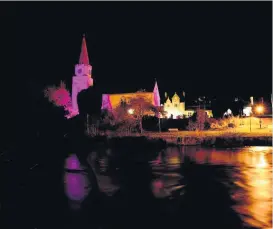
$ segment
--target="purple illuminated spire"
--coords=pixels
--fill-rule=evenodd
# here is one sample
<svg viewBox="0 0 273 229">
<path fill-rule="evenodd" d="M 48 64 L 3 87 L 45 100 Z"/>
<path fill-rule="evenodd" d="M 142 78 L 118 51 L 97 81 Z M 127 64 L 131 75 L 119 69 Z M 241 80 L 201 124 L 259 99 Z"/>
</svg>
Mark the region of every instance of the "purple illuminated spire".
<svg viewBox="0 0 273 229">
<path fill-rule="evenodd" d="M 83 36 L 81 50 L 80 58 L 79 60 L 79 64 L 89 65 L 89 60 L 87 48 L 85 36 L 84 34 Z"/>
<path fill-rule="evenodd" d="M 154 105 L 159 107 L 160 105 L 160 98 L 159 91 L 157 83 L 157 81 L 155 81 L 155 84 L 153 92 L 154 96 Z"/>
</svg>

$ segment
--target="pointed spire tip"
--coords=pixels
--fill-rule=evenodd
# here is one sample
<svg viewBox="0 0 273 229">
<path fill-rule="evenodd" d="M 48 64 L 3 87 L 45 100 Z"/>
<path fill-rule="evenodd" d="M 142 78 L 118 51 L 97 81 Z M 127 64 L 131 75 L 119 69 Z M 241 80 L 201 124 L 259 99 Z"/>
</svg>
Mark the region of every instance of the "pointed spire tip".
<svg viewBox="0 0 273 229">
<path fill-rule="evenodd" d="M 84 33 L 83 35 L 82 44 L 81 48 L 81 52 L 79 62 L 81 64 L 89 65 L 89 60 L 87 48 L 86 44 L 85 35 Z"/>
</svg>

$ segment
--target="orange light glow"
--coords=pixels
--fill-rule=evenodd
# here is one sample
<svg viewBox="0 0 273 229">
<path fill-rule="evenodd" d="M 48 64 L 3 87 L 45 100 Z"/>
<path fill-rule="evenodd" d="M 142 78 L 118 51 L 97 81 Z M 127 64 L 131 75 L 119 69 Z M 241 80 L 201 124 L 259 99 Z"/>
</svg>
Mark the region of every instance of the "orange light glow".
<svg viewBox="0 0 273 229">
<path fill-rule="evenodd" d="M 133 114 L 134 113 L 134 109 L 129 109 L 128 112 L 129 114 Z"/>
<path fill-rule="evenodd" d="M 264 111 L 264 107 L 260 105 L 256 107 L 256 111 L 259 113 L 262 113 Z"/>
</svg>

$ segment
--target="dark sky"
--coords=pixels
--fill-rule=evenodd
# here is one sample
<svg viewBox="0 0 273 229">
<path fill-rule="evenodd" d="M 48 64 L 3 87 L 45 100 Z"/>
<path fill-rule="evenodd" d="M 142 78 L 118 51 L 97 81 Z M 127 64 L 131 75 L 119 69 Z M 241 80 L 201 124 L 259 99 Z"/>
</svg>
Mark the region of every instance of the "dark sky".
<svg viewBox="0 0 273 229">
<path fill-rule="evenodd" d="M 161 95 L 166 91 L 170 93 L 182 93 L 183 89 L 188 95 L 212 95 L 223 96 L 227 95 L 256 96 L 270 96 L 272 81 L 272 2 L 119 2 L 53 2 L 26 2 L 17 4 L 16 15 L 16 44 L 20 69 L 20 76 L 27 80 L 32 85 L 44 85 L 56 83 L 64 79 L 70 86 L 75 66 L 79 58 L 82 34 L 86 34 L 89 56 L 93 69 L 93 76 L 95 84 L 103 93 L 113 93 L 135 91 L 141 88 L 152 90 L 154 85 L 154 78 L 157 78 Z"/>
</svg>

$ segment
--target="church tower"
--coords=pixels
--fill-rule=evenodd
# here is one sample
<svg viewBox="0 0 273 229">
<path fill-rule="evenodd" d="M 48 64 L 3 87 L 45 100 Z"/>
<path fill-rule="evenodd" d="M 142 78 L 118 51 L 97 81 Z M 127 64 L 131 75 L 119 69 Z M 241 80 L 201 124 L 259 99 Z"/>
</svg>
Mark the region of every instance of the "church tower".
<svg viewBox="0 0 273 229">
<path fill-rule="evenodd" d="M 79 92 L 91 86 L 93 86 L 92 71 L 92 67 L 89 63 L 89 60 L 85 36 L 83 35 L 81 50 L 79 61 L 79 63 L 75 65 L 75 76 L 73 76 L 72 85 L 72 105 L 73 113 L 78 113 L 78 108 L 77 97 Z"/>
<path fill-rule="evenodd" d="M 154 105 L 158 107 L 160 107 L 161 103 L 160 105 L 160 98 L 158 86 L 157 81 L 155 81 L 154 90 L 153 91 L 154 101 Z"/>
</svg>

